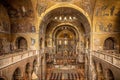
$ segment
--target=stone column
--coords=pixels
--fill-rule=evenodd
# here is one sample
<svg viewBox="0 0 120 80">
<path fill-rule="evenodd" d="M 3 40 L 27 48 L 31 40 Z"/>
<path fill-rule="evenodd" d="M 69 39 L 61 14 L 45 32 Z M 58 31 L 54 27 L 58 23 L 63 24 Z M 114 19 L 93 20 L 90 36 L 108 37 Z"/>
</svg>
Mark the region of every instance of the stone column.
<svg viewBox="0 0 120 80">
<path fill-rule="evenodd" d="M 28 80 L 31 80 L 32 76 L 31 74 L 31 70 L 29 70 L 28 73 Z"/>
<path fill-rule="evenodd" d="M 90 71 L 91 69 L 90 74 L 91 72 L 91 80 L 97 80 L 97 75 L 94 63 L 92 61 L 92 65 L 89 67 L 91 67 Z"/>
<path fill-rule="evenodd" d="M 92 66 L 93 68 L 92 61 L 92 54 L 90 50 L 88 52 L 89 56 L 88 54 L 89 58 L 88 61 L 89 73 L 89 78 L 88 76 L 89 79 L 87 80 L 95 80 L 91 78 L 93 77 L 93 73 Z"/>
<path fill-rule="evenodd" d="M 46 80 L 46 62 L 45 55 L 44 53 L 43 63 L 42 61 L 43 69 L 43 74 L 42 72 L 43 76 L 42 80 Z"/>
<path fill-rule="evenodd" d="M 88 80 L 88 63 L 86 55 L 85 56 L 85 80 Z"/>
<path fill-rule="evenodd" d="M 37 75 L 39 80 L 41 80 L 41 51 L 40 53 L 41 50 L 38 51 L 37 60 L 36 71 L 35 71 Z"/>
<path fill-rule="evenodd" d="M 42 69 L 41 57 L 39 59 L 39 67 L 38 72 L 39 80 L 42 80 L 42 72 L 41 67 Z"/>
</svg>

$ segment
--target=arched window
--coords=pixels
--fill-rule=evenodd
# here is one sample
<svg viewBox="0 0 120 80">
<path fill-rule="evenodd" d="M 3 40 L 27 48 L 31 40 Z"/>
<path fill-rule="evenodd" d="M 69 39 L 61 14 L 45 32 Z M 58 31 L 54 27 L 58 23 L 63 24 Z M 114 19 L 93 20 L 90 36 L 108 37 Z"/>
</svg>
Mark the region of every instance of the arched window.
<svg viewBox="0 0 120 80">
<path fill-rule="evenodd" d="M 107 80 L 114 80 L 114 76 L 112 71 L 109 69 L 107 71 Z"/>
<path fill-rule="evenodd" d="M 115 43 L 114 39 L 110 37 L 111 38 L 107 38 L 104 43 L 104 50 L 114 50 L 115 48 Z"/>
<path fill-rule="evenodd" d="M 17 49 L 19 49 L 26 50 L 27 48 L 27 40 L 25 38 L 21 37 L 19 37 L 18 39 L 17 37 L 16 44 Z"/>
<path fill-rule="evenodd" d="M 21 74 L 21 70 L 18 68 L 14 71 L 13 78 L 12 80 L 21 80 L 22 79 Z"/>
</svg>

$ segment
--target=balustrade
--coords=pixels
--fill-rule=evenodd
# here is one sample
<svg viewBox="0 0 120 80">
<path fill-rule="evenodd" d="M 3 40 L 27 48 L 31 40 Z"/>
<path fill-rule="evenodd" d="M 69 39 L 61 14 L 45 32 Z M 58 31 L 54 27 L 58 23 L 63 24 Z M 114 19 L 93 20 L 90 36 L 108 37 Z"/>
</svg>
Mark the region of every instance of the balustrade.
<svg viewBox="0 0 120 80">
<path fill-rule="evenodd" d="M 97 51 L 93 51 L 93 56 L 97 57 L 115 66 L 119 68 L 120 68 L 120 57 L 119 56 L 120 54 L 117 53 L 117 51 Z M 116 54 L 114 53 L 116 52 Z"/>
<path fill-rule="evenodd" d="M 37 51 L 24 51 L 22 52 L 18 52 L 6 55 L 4 55 L 0 56 L 0 69 L 8 66 L 22 60 L 33 56 L 37 55 Z"/>
</svg>

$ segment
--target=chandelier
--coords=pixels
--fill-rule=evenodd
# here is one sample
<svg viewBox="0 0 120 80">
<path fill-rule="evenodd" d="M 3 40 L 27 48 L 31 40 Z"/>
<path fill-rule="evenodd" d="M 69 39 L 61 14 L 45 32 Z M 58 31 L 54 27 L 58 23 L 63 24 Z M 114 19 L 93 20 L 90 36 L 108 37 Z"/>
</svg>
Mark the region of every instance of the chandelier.
<svg viewBox="0 0 120 80">
<path fill-rule="evenodd" d="M 59 2 L 69 2 L 73 0 L 54 0 L 52 1 Z"/>
<path fill-rule="evenodd" d="M 72 21 L 78 19 L 74 16 L 57 16 L 53 18 L 55 19 L 53 20 L 62 21 Z"/>
</svg>

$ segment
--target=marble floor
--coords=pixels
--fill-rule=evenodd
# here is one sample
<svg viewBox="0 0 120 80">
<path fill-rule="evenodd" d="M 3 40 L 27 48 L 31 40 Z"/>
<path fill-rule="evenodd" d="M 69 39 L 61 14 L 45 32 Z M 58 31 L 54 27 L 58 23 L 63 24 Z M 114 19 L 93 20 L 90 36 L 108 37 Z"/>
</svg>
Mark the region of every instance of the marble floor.
<svg viewBox="0 0 120 80">
<path fill-rule="evenodd" d="M 71 66 L 63 66 L 63 67 L 58 69 L 58 68 L 55 67 L 50 69 L 49 70 L 47 77 L 47 80 L 84 80 L 84 70 L 82 69 L 74 68 L 73 66 L 69 67 Z"/>
</svg>

